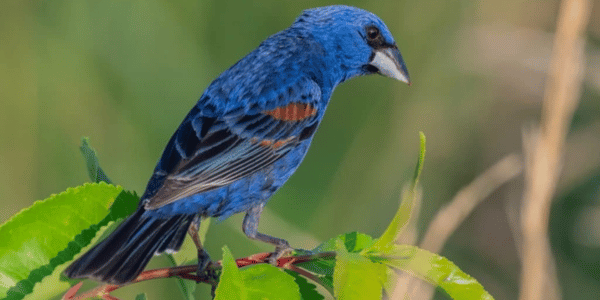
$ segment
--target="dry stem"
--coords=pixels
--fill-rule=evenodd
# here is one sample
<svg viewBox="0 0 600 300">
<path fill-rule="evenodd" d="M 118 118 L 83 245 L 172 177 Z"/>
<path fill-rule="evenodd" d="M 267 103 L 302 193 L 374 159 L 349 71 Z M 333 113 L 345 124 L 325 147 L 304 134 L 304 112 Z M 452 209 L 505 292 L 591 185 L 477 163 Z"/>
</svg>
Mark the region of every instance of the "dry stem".
<svg viewBox="0 0 600 300">
<path fill-rule="evenodd" d="M 436 216 L 429 226 L 420 245 L 421 248 L 437 253 L 441 252 L 447 240 L 456 230 L 464 220 L 475 208 L 479 204 L 488 197 L 491 193 L 510 180 L 521 174 L 522 169 L 522 165 L 520 156 L 516 154 L 509 154 L 480 175 L 468 185 L 459 191 L 449 204 L 438 212 Z M 399 277 L 397 286 L 391 299 L 404 299 L 407 294 L 413 294 L 413 299 L 430 299 L 433 295 L 434 288 L 428 283 L 422 281 L 407 274 L 403 274 Z M 414 295 L 414 293 L 419 293 L 419 295 Z"/>
<path fill-rule="evenodd" d="M 546 294 L 551 282 L 556 285 L 556 274 L 552 272 L 553 260 L 548 238 L 548 221 L 551 202 L 561 170 L 565 140 L 574 111 L 577 106 L 583 77 L 584 57 L 584 44 L 581 38 L 588 23 L 591 7 L 590 0 L 563 0 L 560 7 L 549 72 L 543 101 L 541 128 L 530 134 L 524 136 L 524 150 L 526 157 L 525 189 L 522 203 L 521 226 L 523 236 L 521 289 L 520 300 L 546 299 L 559 296 Z"/>
</svg>

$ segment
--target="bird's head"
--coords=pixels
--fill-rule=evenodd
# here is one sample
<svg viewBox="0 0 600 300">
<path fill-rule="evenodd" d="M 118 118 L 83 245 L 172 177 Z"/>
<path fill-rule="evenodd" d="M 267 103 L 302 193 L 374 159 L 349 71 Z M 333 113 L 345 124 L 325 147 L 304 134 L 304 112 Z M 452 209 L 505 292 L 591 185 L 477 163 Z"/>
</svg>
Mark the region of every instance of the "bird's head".
<svg viewBox="0 0 600 300">
<path fill-rule="evenodd" d="M 336 64 L 339 69 L 340 82 L 356 76 L 376 73 L 402 81 L 410 85 L 410 81 L 407 69 L 394 39 L 389 30 L 382 20 L 375 15 L 367 11 L 353 7 L 338 5 L 305 10 L 296 20 L 292 26 L 308 30 L 317 41 L 322 44 L 323 48 L 331 59 L 331 64 Z"/>
</svg>

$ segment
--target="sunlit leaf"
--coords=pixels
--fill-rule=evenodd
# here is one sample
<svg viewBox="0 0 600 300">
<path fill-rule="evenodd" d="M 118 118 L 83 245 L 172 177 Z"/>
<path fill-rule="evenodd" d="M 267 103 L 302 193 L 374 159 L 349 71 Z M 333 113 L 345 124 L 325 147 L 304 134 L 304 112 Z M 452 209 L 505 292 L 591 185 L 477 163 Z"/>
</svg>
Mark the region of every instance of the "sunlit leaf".
<svg viewBox="0 0 600 300">
<path fill-rule="evenodd" d="M 243 300 L 248 299 L 248 292 L 245 288 L 243 280 L 234 258 L 226 245 L 223 248 L 222 271 L 216 291 L 215 300 Z"/>
<path fill-rule="evenodd" d="M 338 240 L 342 241 L 346 247 L 345 247 L 348 252 L 358 252 L 366 248 L 371 246 L 373 243 L 373 238 L 370 236 L 362 233 L 356 232 L 352 232 L 343 234 L 329 240 L 316 247 L 313 251 L 316 252 L 335 251 L 337 248 L 336 244 Z"/>
<path fill-rule="evenodd" d="M 338 240 L 336 261 L 334 273 L 333 277 L 334 281 L 334 294 L 337 299 L 348 300 L 356 299 L 367 300 L 379 300 L 382 296 L 382 289 L 387 277 L 387 267 L 382 264 L 373 262 L 359 253 L 352 253 L 347 251 L 343 241 Z"/>
<path fill-rule="evenodd" d="M 331 251 L 336 251 L 336 241 L 340 240 L 343 242 L 348 252 L 358 252 L 372 245 L 373 241 L 372 237 L 362 233 L 356 232 L 350 232 L 352 233 L 343 234 L 329 240 L 316 247 L 313 252 L 317 253 Z M 321 281 L 320 283 L 328 290 L 333 290 L 333 275 L 336 262 L 333 257 L 328 259 L 316 259 L 311 261 L 297 264 L 302 268 L 318 276 Z"/>
<path fill-rule="evenodd" d="M 411 245 L 394 245 L 393 249 L 384 254 L 375 255 L 371 257 L 373 259 L 396 269 L 401 270 L 427 281 L 433 285 L 442 288 L 452 299 L 471 300 L 478 300 L 482 299 L 489 300 L 494 299 L 483 287 L 478 281 L 458 268 L 457 266 L 446 258 Z"/>
<path fill-rule="evenodd" d="M 293 277 L 282 270 L 269 264 L 261 264 L 253 265 L 238 269 L 237 265 L 229 249 L 225 246 L 223 249 L 223 269 L 219 284 L 217 288 L 215 300 L 230 300 L 263 299 L 300 300 L 301 298 L 298 286 L 295 282 Z"/>
<path fill-rule="evenodd" d="M 3 242 L 0 248 L 0 296 L 7 296 L 11 299 L 20 299 L 34 290 L 34 286 L 53 273 L 58 266 L 70 260 L 92 241 L 98 231 L 110 222 L 128 213 L 122 211 L 131 207 L 120 202 L 136 202 L 133 195 L 123 192 L 122 188 L 103 183 L 98 184 L 87 184 L 74 188 L 40 201 L 18 213 L 0 227 L 0 238 Z M 36 286 L 35 293 L 40 293 L 39 299 L 43 299 L 42 295 L 52 295 L 65 289 L 64 284 L 44 280 L 44 287 Z M 118 204 L 114 199 L 120 199 Z M 111 206 L 114 200 L 115 205 Z"/>
</svg>

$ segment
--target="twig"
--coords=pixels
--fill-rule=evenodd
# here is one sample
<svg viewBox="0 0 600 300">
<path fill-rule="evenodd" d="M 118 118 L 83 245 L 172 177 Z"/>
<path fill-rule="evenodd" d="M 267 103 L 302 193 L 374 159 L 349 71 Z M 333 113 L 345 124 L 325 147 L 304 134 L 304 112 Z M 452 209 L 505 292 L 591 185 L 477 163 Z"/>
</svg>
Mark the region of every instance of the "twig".
<svg viewBox="0 0 600 300">
<path fill-rule="evenodd" d="M 556 274 L 552 270 L 554 263 L 548 239 L 548 221 L 551 202 L 560 173 L 566 136 L 579 99 L 583 77 L 584 57 L 584 41 L 581 37 L 588 23 L 591 9 L 591 0 L 563 0 L 560 6 L 555 37 L 542 110 L 541 126 L 539 130 L 532 130 L 532 134 L 524 135 L 524 150 L 526 157 L 525 187 L 522 204 L 521 225 L 523 237 L 521 287 L 520 300 L 550 299 L 561 295 L 547 295 L 549 288 L 557 285 Z"/>
<path fill-rule="evenodd" d="M 83 283 L 80 283 L 74 286 L 63 296 L 62 300 L 81 300 L 96 297 L 101 297 L 112 300 L 118 299 L 108 294 L 122 287 L 143 281 L 162 278 L 175 277 L 213 284 L 213 282 L 208 282 L 207 279 L 191 274 L 197 271 L 197 265 L 182 266 L 167 268 L 156 269 L 142 272 L 136 279 L 128 283 L 121 285 L 106 284 L 99 286 L 76 297 L 76 294 Z M 335 258 L 335 252 L 322 252 L 314 254 L 297 256 L 289 256 L 283 257 L 277 260 L 277 266 L 290 269 L 296 271 L 295 265 L 293 269 L 289 266 L 317 259 Z M 237 266 L 241 267 L 256 264 L 267 263 L 271 253 L 265 252 L 252 255 L 248 257 L 237 259 L 236 262 Z M 221 268 L 221 261 L 211 263 L 209 267 L 215 270 Z"/>
<path fill-rule="evenodd" d="M 77 292 L 81 287 L 83 285 L 83 281 L 81 282 L 80 282 L 69 289 L 62 298 L 63 300 L 66 299 L 73 299 Z"/>
</svg>

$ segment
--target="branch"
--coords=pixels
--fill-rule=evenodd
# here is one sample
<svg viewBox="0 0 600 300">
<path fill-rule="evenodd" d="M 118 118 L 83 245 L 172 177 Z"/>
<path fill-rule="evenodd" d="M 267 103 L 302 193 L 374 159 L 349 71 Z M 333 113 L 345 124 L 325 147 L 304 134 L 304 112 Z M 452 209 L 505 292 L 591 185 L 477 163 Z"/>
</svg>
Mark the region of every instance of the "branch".
<svg viewBox="0 0 600 300">
<path fill-rule="evenodd" d="M 136 279 L 128 283 L 121 285 L 105 284 L 88 291 L 81 295 L 75 296 L 84 282 L 81 282 L 72 287 L 62 298 L 64 300 L 81 300 L 96 297 L 101 297 L 104 299 L 119 300 L 109 294 L 122 287 L 144 281 L 163 278 L 176 277 L 202 282 L 209 284 L 216 284 L 216 282 L 212 282 L 207 279 L 194 274 L 197 270 L 197 265 L 187 265 L 168 268 L 155 269 L 142 272 Z M 319 282 L 318 277 L 316 281 L 311 274 L 306 272 L 299 272 L 303 270 L 294 265 L 318 259 L 335 258 L 336 253 L 332 251 L 307 255 L 293 256 L 286 256 L 277 260 L 277 267 L 285 268 L 299 273 L 314 281 Z M 268 260 L 272 253 L 266 252 L 264 253 L 259 253 L 243 258 L 237 259 L 236 261 L 238 268 L 250 265 L 264 263 L 268 263 Z M 221 268 L 221 260 L 208 265 L 210 269 L 217 270 Z"/>
</svg>

